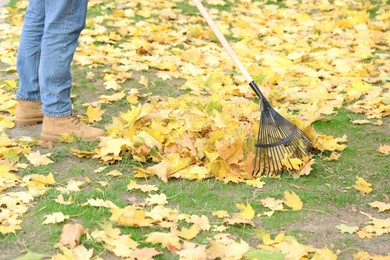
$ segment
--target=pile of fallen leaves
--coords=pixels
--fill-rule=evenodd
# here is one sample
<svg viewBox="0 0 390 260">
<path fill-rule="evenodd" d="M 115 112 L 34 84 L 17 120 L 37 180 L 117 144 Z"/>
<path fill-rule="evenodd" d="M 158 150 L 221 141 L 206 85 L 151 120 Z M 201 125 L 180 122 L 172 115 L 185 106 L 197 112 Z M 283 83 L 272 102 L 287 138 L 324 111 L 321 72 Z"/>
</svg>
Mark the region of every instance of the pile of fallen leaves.
<svg viewBox="0 0 390 260">
<path fill-rule="evenodd" d="M 164 181 L 174 178 L 197 179 L 214 178 L 225 181 L 242 182 L 260 189 L 264 183 L 251 175 L 260 110 L 252 91 L 199 15 L 184 14 L 176 7 L 183 1 L 131 1 L 119 0 L 112 2 L 96 0 L 89 3 L 89 7 L 99 10 L 101 14 L 88 18 L 75 58 L 75 65 L 89 69 L 88 78 L 95 78 L 92 68 L 99 67 L 106 92 L 95 102 L 87 104 L 85 121 L 94 124 L 103 119 L 105 111 L 101 108 L 125 99 L 129 105 L 106 126 L 107 134 L 92 151 L 72 150 L 76 156 L 99 159 L 103 164 L 112 164 L 129 155 L 137 162 L 155 162 L 152 167 L 135 169 L 135 178 L 156 175 Z M 381 118 L 390 115 L 389 77 L 390 65 L 389 8 L 384 1 L 376 13 L 375 19 L 370 19 L 368 11 L 375 8 L 366 1 L 322 1 L 315 3 L 308 1 L 282 1 L 287 8 L 282 8 L 259 1 L 231 1 L 209 0 L 210 12 L 224 34 L 232 40 L 232 46 L 278 112 L 305 131 L 318 150 L 332 152 L 326 160 L 337 160 L 347 141 L 347 136 L 335 137 L 318 133 L 311 127 L 312 123 L 336 112 L 343 104 L 353 112 L 365 114 L 367 119 L 351 122 L 357 124 L 382 124 Z M 281 258 L 285 257 L 289 259 L 312 258 L 335 259 L 336 255 L 326 248 L 318 249 L 300 244 L 296 239 L 281 233 L 274 237 L 258 227 L 254 220 L 258 216 L 270 216 L 277 211 L 301 210 L 304 204 L 295 193 L 286 192 L 284 198 L 264 198 L 260 202 L 269 211 L 255 212 L 250 204 L 237 204 L 237 212 L 216 211 L 210 216 L 188 215 L 168 206 L 168 198 L 154 186 L 142 185 L 133 180 L 128 185 L 128 191 L 141 190 L 147 194 L 146 198 L 122 209 L 110 201 L 90 199 L 79 207 L 109 207 L 111 214 L 108 223 L 94 230 L 86 230 L 79 224 L 65 224 L 58 246 L 62 253 L 54 258 L 91 258 L 95 252 L 79 244 L 81 238 L 98 242 L 115 255 L 132 259 L 147 259 L 162 253 L 156 248 L 164 248 L 186 260 L 195 255 L 202 259 Z M 19 176 L 18 171 L 27 167 L 53 163 L 49 155 L 31 151 L 39 143 L 35 138 L 25 137 L 16 140 L 8 137 L 5 131 L 14 127 L 16 80 L 8 79 L 0 82 L 0 233 L 4 234 L 17 232 L 30 203 L 49 189 L 55 188 L 61 193 L 55 202 L 67 206 L 73 203 L 70 193 L 79 191 L 84 182 L 71 179 L 65 187 L 57 187 L 53 173 Z M 0 10 L 0 19 L 5 21 L 0 24 L 0 63 L 8 65 L 3 71 L 15 76 L 16 51 L 27 1 L 18 1 L 17 8 L 4 8 Z M 158 79 L 168 82 L 180 79 L 185 82 L 178 87 L 188 94 L 177 97 L 153 96 L 147 92 L 154 87 L 152 80 L 144 76 L 135 76 L 133 72 L 154 69 Z M 339 225 L 340 232 L 356 233 L 361 238 L 385 235 L 390 233 L 390 219 L 379 219 L 362 212 L 371 220 L 360 227 Z M 146 242 L 155 246 L 148 249 L 121 231 L 120 226 L 141 227 L 157 227 L 168 231 L 153 232 L 146 235 Z M 258 244 L 253 245 L 229 233 L 227 227 L 245 224 L 256 229 Z M 309 174 L 315 160 L 311 158 L 295 158 L 289 171 L 296 177 Z M 47 215 L 43 224 L 61 223 L 71 217 L 59 212 Z M 128 79 L 137 79 L 147 93 L 126 89 L 125 84 Z M 365 195 L 372 190 L 369 183 L 359 177 L 354 187 Z M 381 212 L 389 212 L 389 204 L 375 201 L 370 204 Z M 213 235 L 203 243 L 194 242 L 196 237 L 211 230 Z M 217 10 L 214 6 L 223 6 L 233 3 L 229 12 Z M 354 256 L 358 259 L 374 258 L 365 252 L 361 252 Z M 389 145 L 380 145 L 379 152 L 389 155 Z M 123 174 L 118 171 L 107 173 L 114 177 Z M 27 159 L 27 163 L 19 163 L 23 156 Z M 64 136 L 64 142 L 72 138 Z"/>
</svg>

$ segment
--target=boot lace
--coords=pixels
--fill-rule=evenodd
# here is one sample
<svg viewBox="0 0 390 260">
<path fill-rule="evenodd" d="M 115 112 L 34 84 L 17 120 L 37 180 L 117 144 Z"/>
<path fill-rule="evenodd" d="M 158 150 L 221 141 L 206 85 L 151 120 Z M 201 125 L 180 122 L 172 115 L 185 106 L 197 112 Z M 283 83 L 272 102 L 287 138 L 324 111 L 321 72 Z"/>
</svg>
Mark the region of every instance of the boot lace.
<svg viewBox="0 0 390 260">
<path fill-rule="evenodd" d="M 76 125 L 79 125 L 81 123 L 81 119 L 76 115 L 70 115 L 69 120 Z"/>
</svg>

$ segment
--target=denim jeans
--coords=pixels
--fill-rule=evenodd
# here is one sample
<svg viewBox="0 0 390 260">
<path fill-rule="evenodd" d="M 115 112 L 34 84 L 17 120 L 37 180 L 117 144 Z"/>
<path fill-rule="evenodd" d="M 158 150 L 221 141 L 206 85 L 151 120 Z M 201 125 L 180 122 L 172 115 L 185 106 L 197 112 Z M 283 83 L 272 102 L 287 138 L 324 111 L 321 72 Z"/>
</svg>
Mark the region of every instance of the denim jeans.
<svg viewBox="0 0 390 260">
<path fill-rule="evenodd" d="M 78 43 L 78 39 L 85 26 L 88 0 L 30 0 L 25 15 L 24 25 L 22 31 L 17 57 L 17 69 L 19 77 L 19 86 L 16 94 L 16 98 L 34 102 L 42 101 L 42 111 L 46 116 L 53 117 L 61 117 L 70 115 L 72 112 L 72 106 L 70 96 L 70 91 L 72 83 L 72 78 L 70 66 Z"/>
</svg>

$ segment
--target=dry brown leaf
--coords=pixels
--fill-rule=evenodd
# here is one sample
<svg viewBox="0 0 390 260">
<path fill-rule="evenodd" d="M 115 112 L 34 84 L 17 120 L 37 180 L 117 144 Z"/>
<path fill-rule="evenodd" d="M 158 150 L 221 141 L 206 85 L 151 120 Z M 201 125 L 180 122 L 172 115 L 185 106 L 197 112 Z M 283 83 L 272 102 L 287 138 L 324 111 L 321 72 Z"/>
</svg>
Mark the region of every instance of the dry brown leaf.
<svg viewBox="0 0 390 260">
<path fill-rule="evenodd" d="M 84 232 L 84 227 L 80 224 L 65 224 L 62 230 L 62 233 L 60 237 L 60 245 L 67 246 L 71 247 L 69 248 L 75 248 L 78 244 L 79 246 L 80 239 Z"/>
</svg>

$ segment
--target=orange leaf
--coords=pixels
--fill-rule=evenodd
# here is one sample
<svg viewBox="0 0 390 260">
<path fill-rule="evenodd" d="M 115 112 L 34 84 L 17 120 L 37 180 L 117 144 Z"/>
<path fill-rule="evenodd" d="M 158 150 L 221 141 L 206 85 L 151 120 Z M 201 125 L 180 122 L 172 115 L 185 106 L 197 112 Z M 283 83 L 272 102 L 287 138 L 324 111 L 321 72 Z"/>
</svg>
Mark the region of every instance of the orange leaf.
<svg viewBox="0 0 390 260">
<path fill-rule="evenodd" d="M 84 232 L 84 227 L 80 224 L 65 224 L 62 230 L 62 233 L 60 237 L 60 241 L 59 243 L 64 246 L 69 245 L 71 249 L 75 247 L 79 244 L 80 240 L 80 239 Z"/>
</svg>

